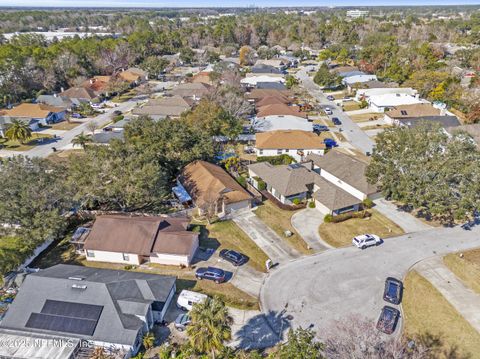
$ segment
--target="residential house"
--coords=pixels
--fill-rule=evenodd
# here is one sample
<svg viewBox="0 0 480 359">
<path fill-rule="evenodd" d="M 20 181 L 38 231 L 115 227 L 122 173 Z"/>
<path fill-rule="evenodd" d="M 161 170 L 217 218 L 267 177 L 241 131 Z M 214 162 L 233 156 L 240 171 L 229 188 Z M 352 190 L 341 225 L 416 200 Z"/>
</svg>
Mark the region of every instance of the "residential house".
<svg viewBox="0 0 480 359">
<path fill-rule="evenodd" d="M 58 122 L 63 120 L 66 112 L 64 108 L 56 107 L 43 104 L 33 103 L 23 103 L 11 109 L 3 110 L 0 113 L 0 134 L 4 137 L 4 132 L 12 122 L 13 118 L 23 122 L 29 126 L 32 131 L 36 131 L 40 129 L 41 126 L 46 126 L 49 124 Z"/>
<path fill-rule="evenodd" d="M 197 160 L 187 165 L 183 170 L 177 181 L 177 187 L 184 189 L 198 210 L 200 214 L 207 213 L 214 214 L 221 218 L 235 211 L 251 208 L 253 198 L 251 194 L 244 189 L 241 185 L 224 170 L 220 167 L 214 164 L 204 161 Z"/>
<path fill-rule="evenodd" d="M 191 109 L 194 102 L 191 98 L 186 98 L 177 95 L 173 96 L 170 96 L 147 100 L 149 101 L 140 107 L 133 108 L 132 115 L 137 116 L 148 116 L 155 120 L 165 119 L 166 117 L 173 118 L 179 118 L 182 113 Z"/>
<path fill-rule="evenodd" d="M 452 116 L 446 115 L 448 116 L 424 116 L 413 118 L 408 118 L 400 119 L 396 120 L 399 126 L 405 126 L 411 128 L 415 127 L 423 123 L 427 123 L 440 125 L 440 127 L 444 128 L 450 128 L 460 126 L 461 124 L 456 116 Z"/>
<path fill-rule="evenodd" d="M 429 103 L 418 103 L 411 105 L 403 105 L 397 106 L 392 109 L 385 112 L 384 119 L 385 122 L 392 125 L 401 125 L 400 120 L 405 119 L 409 119 L 421 117 L 436 116 L 441 116 L 446 112 L 437 108 L 433 106 Z"/>
<path fill-rule="evenodd" d="M 124 141 L 124 134 L 123 130 L 121 131 L 105 131 L 94 133 L 92 136 L 92 140 L 94 144 L 103 145 L 109 145 L 111 141 L 116 140 Z"/>
<path fill-rule="evenodd" d="M 366 86 L 362 89 L 357 89 L 355 99 L 356 101 L 367 100 L 369 97 L 374 96 L 385 95 L 390 94 L 394 95 L 399 94 L 405 94 L 411 96 L 417 96 L 417 91 L 412 88 L 408 88 L 390 87 L 378 87 L 372 88 Z"/>
<path fill-rule="evenodd" d="M 250 70 L 250 74 L 258 75 L 261 74 L 279 75 L 283 76 L 284 75 L 283 71 L 274 66 L 265 64 L 261 64 L 253 66 L 252 66 Z"/>
<path fill-rule="evenodd" d="M 362 89 L 374 89 L 379 88 L 377 89 L 386 88 L 399 88 L 399 84 L 395 82 L 385 82 L 377 80 L 370 80 L 372 81 L 363 82 L 362 85 Z"/>
<path fill-rule="evenodd" d="M 211 86 L 207 84 L 203 83 L 184 83 L 177 86 L 172 90 L 168 93 L 173 96 L 179 96 L 185 98 L 190 98 L 196 101 L 199 100 L 211 91 Z"/>
<path fill-rule="evenodd" d="M 97 217 L 88 235 L 84 241 L 83 248 L 87 261 L 96 261 L 138 265 L 148 261 L 152 263 L 171 265 L 180 265 L 189 266 L 198 247 L 198 233 L 188 231 L 190 221 L 186 218 L 177 218 L 157 216 L 144 217 L 138 216 L 132 217 L 120 215 L 105 215 Z M 77 246 L 82 244 L 76 242 Z"/>
<path fill-rule="evenodd" d="M 287 90 L 287 88 L 284 83 L 280 82 L 257 82 L 256 84 L 256 88 L 259 89 L 273 89 L 282 91 L 283 90 Z"/>
<path fill-rule="evenodd" d="M 259 107 L 257 105 L 257 112 L 256 117 L 259 118 L 270 116 L 293 116 L 305 118 L 309 118 L 308 117 L 307 113 L 301 112 L 299 106 L 290 106 L 286 104 L 269 104 L 271 105 L 266 105 Z"/>
<path fill-rule="evenodd" d="M 370 96 L 367 100 L 369 104 L 369 108 L 374 112 L 382 113 L 396 107 L 403 105 L 411 105 L 425 103 L 430 103 L 426 100 L 420 99 L 416 96 L 412 96 L 407 94 L 394 93 L 396 94 L 390 94 L 378 95 Z"/>
<path fill-rule="evenodd" d="M 284 83 L 285 79 L 282 77 L 274 77 L 266 75 L 263 75 L 259 76 L 242 78 L 240 82 L 244 85 L 251 88 L 256 87 L 259 82 L 262 83 Z"/>
<path fill-rule="evenodd" d="M 264 65 L 271 66 L 276 68 L 280 70 L 283 70 L 287 67 L 288 63 L 281 59 L 258 59 L 255 64 L 255 66 Z"/>
<path fill-rule="evenodd" d="M 353 72 L 360 72 L 359 68 L 355 66 L 344 66 L 330 65 L 331 69 L 330 72 L 337 74 L 343 77 L 342 74 L 347 74 Z"/>
<path fill-rule="evenodd" d="M 342 83 L 347 86 L 348 90 L 349 91 L 350 91 L 356 86 L 362 86 L 362 84 L 368 82 L 372 81 L 376 81 L 377 79 L 376 75 L 360 74 L 362 75 L 356 75 L 342 78 Z"/>
<path fill-rule="evenodd" d="M 282 130 L 299 130 L 303 131 L 312 132 L 313 130 L 313 123 L 309 121 L 305 118 L 294 115 L 272 115 L 270 116 L 266 116 L 261 118 L 257 118 L 252 121 L 252 128 L 257 132 L 264 132 Z"/>
<path fill-rule="evenodd" d="M 286 154 L 292 157 L 299 162 L 304 160 L 308 154 L 315 153 L 313 154 L 323 155 L 326 147 L 321 138 L 312 132 L 296 130 L 279 130 L 275 131 L 271 131 L 256 134 L 256 140 L 255 149 L 257 157 L 268 156 L 276 156 Z"/>
<path fill-rule="evenodd" d="M 84 81 L 81 85 L 81 87 L 85 87 L 83 88 L 93 91 L 96 97 L 104 96 L 108 98 L 110 90 L 110 85 L 112 80 L 112 76 L 94 76 L 94 77 L 88 80 Z"/>
<path fill-rule="evenodd" d="M 142 344 L 142 336 L 153 328 L 154 323 L 163 321 L 176 291 L 175 277 L 137 272 L 94 268 L 82 266 L 60 264 L 28 275 L 21 286 L 14 301 L 10 306 L 0 324 L 0 337 L 20 338 L 19 343 L 32 343 L 32 345 L 0 346 L 0 356 L 11 358 L 63 359 L 67 358 L 90 357 L 85 341 L 96 347 L 102 347 L 106 350 L 120 350 L 127 359 L 137 353 Z"/>
<path fill-rule="evenodd" d="M 213 71 L 208 71 L 204 70 L 204 71 L 198 73 L 193 76 L 190 80 L 190 82 L 195 83 L 203 83 L 209 85 L 213 85 L 213 81 L 211 80 L 210 73 Z"/>
<path fill-rule="evenodd" d="M 258 101 L 254 104 L 258 107 L 261 107 L 274 104 L 288 104 L 292 101 L 289 98 L 281 96 L 269 96 L 258 99 Z"/>
<path fill-rule="evenodd" d="M 90 102 L 98 97 L 92 89 L 83 87 L 72 87 L 60 93 L 59 96 L 63 98 L 67 98 L 71 100 L 75 105 L 79 105 L 81 103 L 90 103 Z"/>
<path fill-rule="evenodd" d="M 63 97 L 58 95 L 58 94 L 55 94 L 51 95 L 39 95 L 36 100 L 36 103 L 39 103 L 55 107 L 64 109 L 66 111 L 70 110 L 73 106 L 75 106 L 73 102 L 67 97 Z"/>
<path fill-rule="evenodd" d="M 258 89 L 252 89 L 246 96 L 247 99 L 251 101 L 258 101 L 266 97 L 270 97 L 273 96 L 286 99 L 291 99 L 293 96 L 293 92 L 289 90 L 281 91 L 282 90 Z"/>
<path fill-rule="evenodd" d="M 136 86 L 147 80 L 148 80 L 148 73 L 143 70 L 139 68 L 132 67 L 120 72 L 118 75 L 119 78 L 127 82 L 132 86 Z"/>
</svg>

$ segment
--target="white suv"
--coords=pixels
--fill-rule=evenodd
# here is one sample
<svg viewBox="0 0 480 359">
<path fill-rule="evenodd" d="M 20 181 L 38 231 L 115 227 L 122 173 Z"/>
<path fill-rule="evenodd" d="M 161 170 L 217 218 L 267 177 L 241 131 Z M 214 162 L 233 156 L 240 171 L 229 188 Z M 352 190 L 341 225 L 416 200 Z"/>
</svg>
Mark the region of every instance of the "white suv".
<svg viewBox="0 0 480 359">
<path fill-rule="evenodd" d="M 373 234 L 365 234 L 353 238 L 352 243 L 357 247 L 363 249 L 368 248 L 366 247 L 374 246 L 378 245 L 382 243 L 382 239 L 378 236 Z"/>
</svg>

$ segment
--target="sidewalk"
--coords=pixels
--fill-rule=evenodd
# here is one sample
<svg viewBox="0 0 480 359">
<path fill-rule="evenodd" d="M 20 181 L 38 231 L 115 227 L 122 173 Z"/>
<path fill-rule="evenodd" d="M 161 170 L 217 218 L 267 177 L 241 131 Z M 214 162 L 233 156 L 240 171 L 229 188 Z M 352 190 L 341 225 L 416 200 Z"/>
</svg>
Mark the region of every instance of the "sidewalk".
<svg viewBox="0 0 480 359">
<path fill-rule="evenodd" d="M 414 267 L 423 277 L 427 279 L 464 318 L 467 321 L 480 333 L 480 295 L 474 292 L 463 284 L 443 263 L 442 257 L 435 257 L 421 262 Z"/>
<path fill-rule="evenodd" d="M 432 229 L 432 227 L 426 224 L 409 213 L 401 210 L 395 205 L 388 201 L 383 198 L 376 200 L 373 202 L 376 204 L 375 209 L 398 225 L 407 233 L 422 231 Z"/>
</svg>

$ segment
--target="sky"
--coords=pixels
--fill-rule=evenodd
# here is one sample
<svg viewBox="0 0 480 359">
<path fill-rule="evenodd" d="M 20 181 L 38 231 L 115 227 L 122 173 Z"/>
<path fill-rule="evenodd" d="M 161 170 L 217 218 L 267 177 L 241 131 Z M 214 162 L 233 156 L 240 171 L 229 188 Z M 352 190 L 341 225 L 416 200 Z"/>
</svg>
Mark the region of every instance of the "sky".
<svg viewBox="0 0 480 359">
<path fill-rule="evenodd" d="M 220 1 L 208 0 L 107 0 L 16 0 L 12 2 L 11 0 L 0 0 L 0 6 L 22 6 L 45 7 L 150 7 L 154 8 L 169 7 L 245 7 L 250 5 L 254 5 L 260 7 L 287 6 L 355 6 L 359 5 L 358 0 L 332 0 L 328 1 L 322 0 L 224 0 Z M 374 6 L 388 6 L 417 5 L 457 5 L 461 4 L 475 5 L 480 4 L 480 0 L 380 0 L 371 0 L 361 5 Z"/>
</svg>

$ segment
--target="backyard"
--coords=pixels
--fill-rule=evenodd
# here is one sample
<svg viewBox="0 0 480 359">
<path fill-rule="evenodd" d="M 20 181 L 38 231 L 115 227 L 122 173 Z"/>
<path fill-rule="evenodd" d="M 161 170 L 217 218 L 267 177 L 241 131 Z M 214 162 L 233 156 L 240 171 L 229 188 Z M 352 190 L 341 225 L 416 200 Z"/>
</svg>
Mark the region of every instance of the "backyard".
<svg viewBox="0 0 480 359">
<path fill-rule="evenodd" d="M 267 200 L 254 211 L 254 212 L 262 221 L 282 238 L 286 240 L 293 248 L 303 254 L 313 254 L 312 250 L 308 249 L 306 242 L 295 231 L 291 223 L 291 218 L 295 211 L 282 210 L 276 206 L 270 201 Z M 294 234 L 290 237 L 286 237 L 284 232 L 288 230 Z"/>
<path fill-rule="evenodd" d="M 418 337 L 420 336 L 433 338 L 438 337 L 440 340 L 440 345 L 446 352 L 450 352 L 456 348 L 457 354 L 447 355 L 444 358 L 476 358 L 476 354 L 480 353 L 480 335 L 451 305 L 424 277 L 413 271 L 408 274 L 404 282 L 403 314 L 405 334 L 409 337 Z"/>
<path fill-rule="evenodd" d="M 352 244 L 352 238 L 358 235 L 369 233 L 378 235 L 382 238 L 386 238 L 400 235 L 404 233 L 400 227 L 374 209 L 371 210 L 372 216 L 368 218 L 352 218 L 342 222 L 336 223 L 322 223 L 319 228 L 319 233 L 322 239 L 334 247 L 340 247 L 347 246 Z"/>
<path fill-rule="evenodd" d="M 47 140 L 48 140 L 54 137 L 52 135 L 36 133 L 32 133 L 32 137 L 24 143 L 20 143 L 19 141 L 8 140 L 7 138 L 0 138 L 0 147 L 7 150 L 20 151 L 26 151 L 31 149 Z"/>
</svg>

